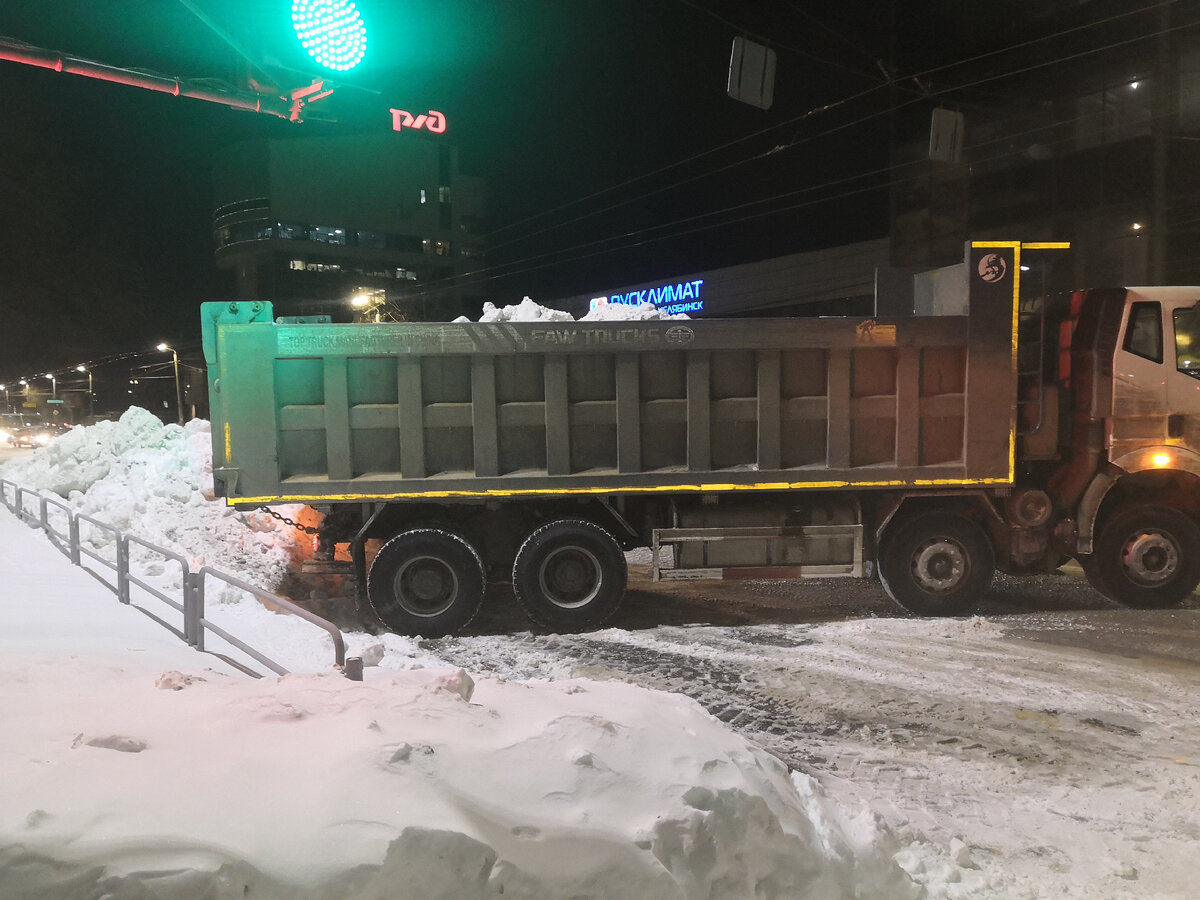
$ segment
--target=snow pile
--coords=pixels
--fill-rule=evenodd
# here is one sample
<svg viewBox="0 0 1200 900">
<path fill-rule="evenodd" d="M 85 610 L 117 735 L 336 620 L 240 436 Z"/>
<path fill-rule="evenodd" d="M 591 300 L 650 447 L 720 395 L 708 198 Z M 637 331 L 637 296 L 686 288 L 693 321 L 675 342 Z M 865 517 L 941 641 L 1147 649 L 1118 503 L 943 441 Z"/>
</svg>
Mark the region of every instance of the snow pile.
<svg viewBox="0 0 1200 900">
<path fill-rule="evenodd" d="M 541 306 L 526 296 L 519 304 L 509 305 L 499 308 L 489 301 L 484 303 L 479 322 L 496 323 L 552 321 L 572 321 L 573 317 L 567 312 Z M 454 320 L 458 322 L 471 321 L 465 316 Z"/>
<path fill-rule="evenodd" d="M 617 304 L 605 302 L 594 305 L 580 321 L 618 321 L 668 319 L 690 319 L 686 314 L 671 314 L 664 312 L 652 303 L 644 302 L 639 305 Z"/>
<path fill-rule="evenodd" d="M 816 785 L 741 739 L 687 698 L 612 682 L 521 682 L 471 677 L 459 669 L 370 670 L 359 684 L 331 672 L 252 680 L 186 648 L 62 559 L 44 538 L 0 510 L 0 655 L 0 771 L 0 896 L 9 900 L 237 898 L 327 900 L 358 897 L 458 900 L 465 898 L 763 898 L 919 897 L 868 811 L 846 820 Z"/>
<path fill-rule="evenodd" d="M 193 569 L 205 564 L 225 570 L 268 590 L 276 590 L 286 578 L 297 549 L 298 531 L 261 512 L 239 513 L 213 498 L 210 423 L 194 419 L 184 426 L 166 425 L 145 409 L 131 408 L 117 421 L 75 428 L 27 456 L 16 458 L 0 468 L 0 474 L 25 488 L 51 492 L 65 498 L 72 509 L 186 557 Z M 84 524 L 82 536 L 92 547 L 112 559 L 116 556 L 111 534 Z M 160 557 L 134 545 L 134 565 L 141 574 L 153 576 L 163 570 Z M 300 506 L 280 509 L 295 517 Z"/>
<path fill-rule="evenodd" d="M 860 860 L 809 780 L 802 799 L 781 763 L 743 742 L 688 699 L 613 683 L 563 682 L 533 685 L 482 679 L 477 686 L 462 672 L 415 670 L 355 684 L 330 673 L 251 682 L 208 673 L 94 679 L 80 661 L 44 672 L 37 697 L 54 692 L 54 716 L 31 709 L 28 688 L 4 677 L 4 708 L 27 728 L 5 730 L 0 746 L 9 761 L 35 752 L 39 762 L 5 788 L 0 820 L 0 896 L 136 896 L 147 887 L 153 896 L 349 897 L 679 898 L 919 896 L 905 873 L 874 848 Z"/>
<path fill-rule="evenodd" d="M 567 312 L 542 306 L 526 296 L 519 304 L 497 307 L 491 302 L 484 302 L 479 322 L 490 323 L 529 322 L 575 321 L 574 317 Z M 689 319 L 687 315 L 665 313 L 650 302 L 635 305 L 602 303 L 592 308 L 580 321 L 639 321 L 661 319 Z M 453 320 L 457 323 L 470 322 L 469 317 L 463 316 Z"/>
</svg>

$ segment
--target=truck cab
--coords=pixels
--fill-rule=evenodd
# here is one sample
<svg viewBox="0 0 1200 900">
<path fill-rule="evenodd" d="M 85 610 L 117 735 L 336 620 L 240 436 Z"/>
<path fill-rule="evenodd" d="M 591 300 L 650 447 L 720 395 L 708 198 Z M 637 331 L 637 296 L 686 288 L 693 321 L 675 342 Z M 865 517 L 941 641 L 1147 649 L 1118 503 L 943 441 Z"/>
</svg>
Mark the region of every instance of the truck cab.
<svg viewBox="0 0 1200 900">
<path fill-rule="evenodd" d="M 1079 291 L 1071 295 L 1069 316 L 1060 325 L 1060 385 L 1071 395 L 1069 434 L 1063 465 L 1050 479 L 1050 490 L 1073 530 L 1073 551 L 1095 588 L 1128 606 L 1172 606 L 1192 592 L 1200 577 L 1200 386 L 1200 287 L 1136 287 Z"/>
<path fill-rule="evenodd" d="M 1110 461 L 1125 470 L 1164 465 L 1161 456 L 1168 455 L 1174 464 L 1199 472 L 1200 458 L 1200 307 L 1200 288 L 1145 287 L 1129 289 L 1114 358 L 1112 416 L 1108 441 Z"/>
</svg>

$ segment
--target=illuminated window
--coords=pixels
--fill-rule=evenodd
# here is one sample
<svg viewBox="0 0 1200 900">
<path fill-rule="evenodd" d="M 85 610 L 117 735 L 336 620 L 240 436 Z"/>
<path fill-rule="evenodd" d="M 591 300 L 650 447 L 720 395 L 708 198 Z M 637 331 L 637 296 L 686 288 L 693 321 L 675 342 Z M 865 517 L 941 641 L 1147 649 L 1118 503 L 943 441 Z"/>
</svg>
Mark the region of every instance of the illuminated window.
<svg viewBox="0 0 1200 900">
<path fill-rule="evenodd" d="M 1200 379 L 1200 310 L 1195 306 L 1175 310 L 1173 314 L 1174 322 L 1176 353 L 1176 365 L 1178 370 L 1192 377 Z"/>
<path fill-rule="evenodd" d="M 450 202 L 451 196 L 451 192 L 449 186 L 442 186 L 438 188 L 439 198 L 439 202 L 444 203 Z"/>
<path fill-rule="evenodd" d="M 346 235 L 344 229 L 321 226 L 316 226 L 309 229 L 309 236 L 310 240 L 321 243 L 340 245 L 346 245 Z"/>
</svg>

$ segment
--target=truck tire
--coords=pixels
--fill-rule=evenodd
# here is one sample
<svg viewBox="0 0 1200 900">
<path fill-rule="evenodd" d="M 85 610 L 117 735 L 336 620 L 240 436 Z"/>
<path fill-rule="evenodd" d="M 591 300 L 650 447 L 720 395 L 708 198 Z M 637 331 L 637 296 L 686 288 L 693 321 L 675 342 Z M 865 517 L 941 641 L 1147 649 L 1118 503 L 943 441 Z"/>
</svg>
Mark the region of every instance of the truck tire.
<svg viewBox="0 0 1200 900">
<path fill-rule="evenodd" d="M 989 586 L 995 571 L 994 553 L 987 536 L 979 525 L 964 516 L 929 512 L 894 524 L 885 540 L 880 559 L 880 575 L 886 592 L 901 607 L 920 616 L 953 616 L 968 613 Z"/>
<path fill-rule="evenodd" d="M 627 575 L 626 561 L 621 547 L 608 531 L 590 521 L 565 519 L 552 522 L 537 529 L 523 543 L 515 558 L 512 581 L 515 596 L 530 618 L 539 625 L 557 632 L 573 632 L 600 625 L 615 612 L 623 598 Z"/>
<path fill-rule="evenodd" d="M 1162 608 L 1176 605 L 1189 596 L 1200 582 L 1200 527 L 1185 513 L 1170 507 L 1144 504 L 1118 511 L 1104 526 L 1096 544 L 1094 558 L 1104 593 L 1118 603 L 1135 608 Z"/>
<path fill-rule="evenodd" d="M 1087 581 L 1092 588 L 1106 598 L 1112 599 L 1110 590 L 1101 577 L 1098 560 L 1095 555 L 1079 556 L 1076 559 Z"/>
<path fill-rule="evenodd" d="M 473 619 L 482 602 L 485 585 L 484 565 L 476 549 L 459 535 L 437 529 L 414 529 L 397 535 L 384 543 L 376 556 L 367 579 L 368 598 L 377 615 L 390 629 L 399 634 L 440 637 L 460 631 Z"/>
</svg>

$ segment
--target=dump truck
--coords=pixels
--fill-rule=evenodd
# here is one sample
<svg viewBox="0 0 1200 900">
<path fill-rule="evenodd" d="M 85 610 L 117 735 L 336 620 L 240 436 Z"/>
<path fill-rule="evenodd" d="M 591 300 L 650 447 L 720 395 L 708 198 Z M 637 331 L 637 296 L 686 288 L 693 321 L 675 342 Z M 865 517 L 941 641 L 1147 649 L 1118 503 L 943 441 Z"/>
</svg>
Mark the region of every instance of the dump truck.
<svg viewBox="0 0 1200 900">
<path fill-rule="evenodd" d="M 878 296 L 875 317 L 507 323 L 331 323 L 328 317 L 274 317 L 269 302 L 204 303 L 201 322 L 210 389 L 215 490 L 237 509 L 303 502 L 323 513 L 317 543 L 322 559 L 348 556 L 358 601 L 395 632 L 439 637 L 462 629 L 479 609 L 487 584 L 509 582 L 516 600 L 543 629 L 575 632 L 610 619 L 625 593 L 627 551 L 649 547 L 654 579 L 878 577 L 894 602 L 917 615 L 963 615 L 986 593 L 996 569 L 1016 575 L 1045 573 L 1074 557 L 1094 587 L 1112 600 L 1139 608 L 1181 603 L 1200 579 L 1200 287 L 1099 288 L 1054 295 L 1022 281 L 1023 262 L 1066 250 L 1064 244 L 980 241 L 967 244 L 962 264 L 912 277 L 902 298 Z"/>
</svg>

